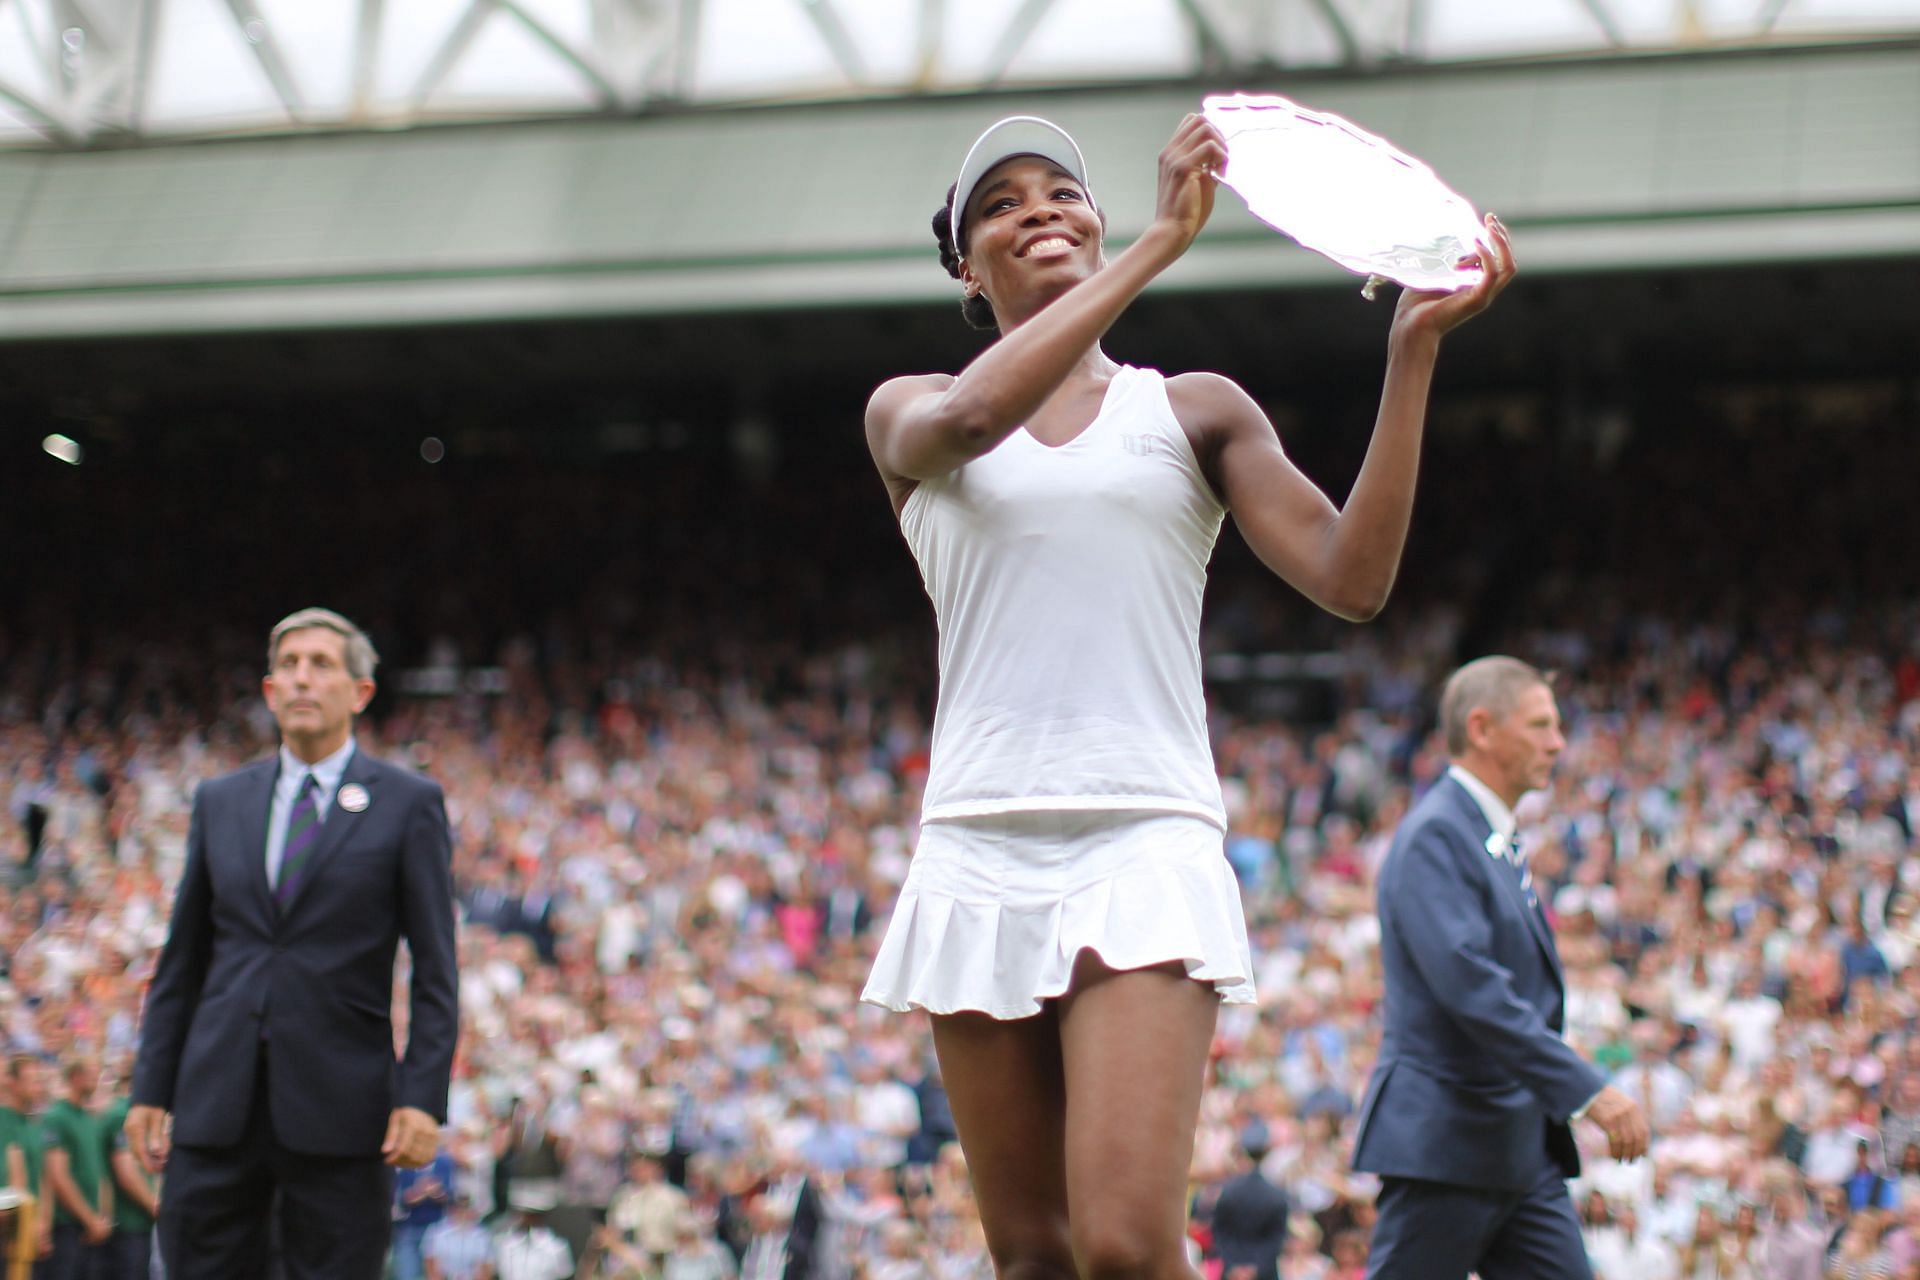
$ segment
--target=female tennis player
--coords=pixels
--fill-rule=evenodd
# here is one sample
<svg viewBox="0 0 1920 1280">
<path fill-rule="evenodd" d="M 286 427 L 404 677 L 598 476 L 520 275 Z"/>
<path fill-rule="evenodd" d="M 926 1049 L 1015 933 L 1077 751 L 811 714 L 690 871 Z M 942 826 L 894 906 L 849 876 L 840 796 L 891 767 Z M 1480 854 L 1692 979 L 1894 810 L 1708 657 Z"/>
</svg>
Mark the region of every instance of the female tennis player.
<svg viewBox="0 0 1920 1280">
<path fill-rule="evenodd" d="M 1058 127 L 1029 116 L 999 122 L 977 139 L 933 225 L 943 265 L 960 282 L 965 317 L 1002 335 L 961 373 L 895 377 L 874 392 L 866 414 L 867 440 L 938 616 L 940 687 L 920 842 L 863 998 L 896 1010 L 925 1008 L 999 1277 L 1186 1277 L 1184 1191 L 1218 1004 L 1252 1001 L 1252 967 L 1237 886 L 1223 852 L 1224 812 L 1205 722 L 1198 634 L 1206 565 L 1227 512 L 1267 567 L 1322 608 L 1357 622 L 1378 613 L 1394 581 L 1409 523 L 1430 381 L 1443 335 L 1487 306 L 1515 274 L 1507 233 L 1488 217 L 1478 285 L 1458 292 L 1402 292 L 1392 323 L 1385 385 L 1365 462 L 1341 510 L 1291 464 L 1263 411 L 1229 378 L 1197 371 L 1171 376 L 1114 362 L 1100 339 L 1147 284 L 1179 258 L 1207 221 L 1228 152 L 1220 132 L 1198 115 L 1185 118 L 1160 156 L 1156 216 L 1141 238 L 1109 261 L 1104 222 L 1077 145 Z"/>
</svg>

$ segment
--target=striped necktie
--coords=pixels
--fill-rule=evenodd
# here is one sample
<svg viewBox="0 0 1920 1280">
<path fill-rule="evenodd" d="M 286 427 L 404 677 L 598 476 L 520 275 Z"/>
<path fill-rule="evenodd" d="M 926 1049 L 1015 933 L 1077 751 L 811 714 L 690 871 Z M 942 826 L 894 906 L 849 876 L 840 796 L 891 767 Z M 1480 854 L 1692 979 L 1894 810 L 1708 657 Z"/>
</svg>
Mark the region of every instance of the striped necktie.
<svg viewBox="0 0 1920 1280">
<path fill-rule="evenodd" d="M 1510 838 L 1508 853 L 1509 859 L 1519 872 L 1519 885 L 1529 906 L 1537 906 L 1537 898 L 1533 889 L 1533 882 L 1530 869 L 1520 841 L 1517 836 Z"/>
<path fill-rule="evenodd" d="M 302 782 L 295 802 L 289 815 L 275 891 L 275 904 L 284 907 L 297 889 L 301 874 L 318 840 L 320 829 L 317 804 L 319 787 L 316 778 L 309 771 Z"/>
</svg>

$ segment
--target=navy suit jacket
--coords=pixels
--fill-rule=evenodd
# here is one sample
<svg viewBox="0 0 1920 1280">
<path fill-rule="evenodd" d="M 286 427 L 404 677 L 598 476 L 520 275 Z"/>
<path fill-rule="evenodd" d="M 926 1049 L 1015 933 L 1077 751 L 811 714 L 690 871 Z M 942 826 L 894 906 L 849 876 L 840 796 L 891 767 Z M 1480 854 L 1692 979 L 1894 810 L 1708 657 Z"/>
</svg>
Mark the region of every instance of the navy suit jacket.
<svg viewBox="0 0 1920 1280">
<path fill-rule="evenodd" d="M 1251 1266 L 1259 1280 L 1276 1280 L 1278 1260 L 1288 1236 L 1289 1202 L 1287 1195 L 1255 1169 L 1228 1182 L 1221 1190 L 1212 1212 L 1211 1225 L 1214 1249 L 1223 1263 L 1223 1275 L 1239 1265 Z"/>
<path fill-rule="evenodd" d="M 444 1122 L 458 1026 L 455 928 L 448 825 L 439 784 L 355 751 L 349 760 L 300 885 L 285 908 L 276 906 L 266 875 L 264 850 L 278 756 L 205 783 L 195 797 L 185 863 L 167 941 L 147 996 L 131 1101 L 172 1110 L 175 1143 L 224 1147 L 242 1139 L 263 1052 L 268 1065 L 268 1102 L 277 1140 L 288 1150 L 317 1155 L 377 1157 L 393 1108 L 416 1107 Z M 391 1000 L 397 943 L 404 935 L 411 955 L 410 1024 L 405 1058 L 396 1062 Z M 341 807 L 340 796 L 357 783 L 368 800 L 359 813 Z"/>
<path fill-rule="evenodd" d="M 1353 1167 L 1378 1174 L 1513 1192 L 1530 1190 L 1553 1162 L 1570 1178 L 1580 1167 L 1568 1120 L 1603 1087 L 1604 1078 L 1563 1041 L 1564 981 L 1552 935 L 1540 907 L 1528 904 L 1513 866 L 1487 852 L 1490 825 L 1467 789 L 1448 776 L 1421 798 L 1399 829 L 1382 868 L 1377 891 L 1385 985 L 1384 1033 L 1378 1062 L 1362 1107 Z"/>
</svg>

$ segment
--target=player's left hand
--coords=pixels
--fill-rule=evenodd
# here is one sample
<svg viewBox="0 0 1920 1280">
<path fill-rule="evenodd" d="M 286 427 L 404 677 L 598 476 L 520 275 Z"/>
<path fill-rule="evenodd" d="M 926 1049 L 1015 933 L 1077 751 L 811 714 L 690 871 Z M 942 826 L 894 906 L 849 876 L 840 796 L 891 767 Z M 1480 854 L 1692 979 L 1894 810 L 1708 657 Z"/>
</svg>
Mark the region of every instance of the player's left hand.
<svg viewBox="0 0 1920 1280">
<path fill-rule="evenodd" d="M 418 1168 L 428 1164 L 437 1152 L 440 1141 L 440 1126 L 427 1112 L 416 1108 L 402 1107 L 392 1111 L 381 1153 L 386 1163 L 397 1167 Z"/>
<path fill-rule="evenodd" d="M 1475 257 L 1464 260 L 1463 265 L 1480 265 L 1484 271 L 1481 281 L 1472 287 L 1455 291 L 1404 290 L 1399 299 L 1393 324 L 1396 335 L 1419 333 L 1438 338 L 1485 309 L 1511 281 L 1517 270 L 1509 234 L 1496 215 L 1488 214 L 1484 221 L 1485 232 L 1484 243 Z"/>
</svg>

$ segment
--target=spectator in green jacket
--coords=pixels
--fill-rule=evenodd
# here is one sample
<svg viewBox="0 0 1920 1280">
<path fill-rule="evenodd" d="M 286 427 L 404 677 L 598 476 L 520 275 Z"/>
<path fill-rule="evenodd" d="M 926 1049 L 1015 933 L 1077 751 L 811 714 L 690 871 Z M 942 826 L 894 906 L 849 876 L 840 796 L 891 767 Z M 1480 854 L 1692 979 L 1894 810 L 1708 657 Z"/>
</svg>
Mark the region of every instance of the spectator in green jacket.
<svg viewBox="0 0 1920 1280">
<path fill-rule="evenodd" d="M 110 1280 L 148 1280 L 152 1264 L 153 1235 L 157 1209 L 156 1181 L 146 1173 L 130 1146 L 123 1127 L 130 1103 L 125 1074 L 115 1095 L 100 1116 L 100 1131 L 111 1184 L 112 1207 L 112 1234 L 107 1247 L 110 1261 L 104 1274 Z"/>
<path fill-rule="evenodd" d="M 50 1222 L 42 1204 L 43 1165 L 38 1118 L 45 1105 L 47 1091 L 44 1064 L 35 1056 L 17 1053 L 8 1058 L 0 1108 L 0 1160 L 4 1165 L 7 1186 L 31 1197 L 33 1204 L 30 1215 L 22 1219 L 23 1226 L 32 1231 L 32 1245 L 9 1252 L 9 1262 L 22 1258 L 44 1258 L 50 1250 Z M 19 1268 L 8 1266 L 9 1276 Z"/>
<path fill-rule="evenodd" d="M 90 1058 L 69 1058 L 63 1069 L 64 1094 L 48 1107 L 39 1125 L 45 1162 L 44 1180 L 51 1206 L 51 1252 L 44 1264 L 44 1280 L 86 1280 L 98 1274 L 112 1231 L 112 1202 L 99 1114 L 91 1108 L 98 1081 L 98 1068 Z"/>
</svg>

